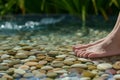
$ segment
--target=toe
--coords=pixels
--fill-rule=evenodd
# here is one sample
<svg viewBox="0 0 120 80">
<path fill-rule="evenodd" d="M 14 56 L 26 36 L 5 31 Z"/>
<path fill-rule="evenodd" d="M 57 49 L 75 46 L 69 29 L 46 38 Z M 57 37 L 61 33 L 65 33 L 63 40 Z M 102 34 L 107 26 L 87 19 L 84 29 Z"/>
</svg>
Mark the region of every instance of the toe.
<svg viewBox="0 0 120 80">
<path fill-rule="evenodd" d="M 76 56 L 79 56 L 82 52 L 82 50 L 78 50 L 78 53 L 77 51 Z"/>
<path fill-rule="evenodd" d="M 78 50 L 77 55 L 77 56 L 81 57 L 81 53 L 82 55 L 85 50 L 86 49 L 84 49 L 82 50 Z"/>
<path fill-rule="evenodd" d="M 92 53 L 88 55 L 88 58 L 95 58 L 102 57 L 102 55 L 97 53 Z"/>
<path fill-rule="evenodd" d="M 91 53 L 89 52 L 85 52 L 82 57 L 87 58 L 89 57 L 87 56 Z"/>
<path fill-rule="evenodd" d="M 73 51 L 75 51 L 77 49 L 81 49 L 79 48 L 83 45 L 79 44 L 78 45 L 74 45 L 73 47 Z"/>
<path fill-rule="evenodd" d="M 87 52 L 83 51 L 82 51 L 79 56 L 79 57 L 83 57 L 83 55 Z"/>
</svg>

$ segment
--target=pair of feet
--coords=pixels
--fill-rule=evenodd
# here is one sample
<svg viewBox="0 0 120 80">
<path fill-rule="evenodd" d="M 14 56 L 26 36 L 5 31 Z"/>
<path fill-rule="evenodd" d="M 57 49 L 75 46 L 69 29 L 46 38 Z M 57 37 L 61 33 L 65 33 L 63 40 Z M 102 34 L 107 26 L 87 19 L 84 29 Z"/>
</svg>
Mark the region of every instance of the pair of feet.
<svg viewBox="0 0 120 80">
<path fill-rule="evenodd" d="M 79 44 L 74 46 L 73 48 L 73 52 L 74 51 L 76 56 L 86 58 L 91 58 L 106 57 L 111 56 L 120 55 L 120 42 L 119 41 L 120 39 L 117 38 L 117 36 L 112 36 L 114 37 L 109 36 L 111 37 L 106 38 L 108 37 L 105 38 L 90 44 L 83 45 Z"/>
</svg>

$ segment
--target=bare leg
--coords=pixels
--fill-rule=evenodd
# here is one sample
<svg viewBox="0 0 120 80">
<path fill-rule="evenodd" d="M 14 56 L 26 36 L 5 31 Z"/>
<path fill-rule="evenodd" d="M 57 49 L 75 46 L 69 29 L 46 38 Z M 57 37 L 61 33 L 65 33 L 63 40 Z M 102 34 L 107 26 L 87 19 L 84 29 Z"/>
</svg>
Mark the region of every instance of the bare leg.
<svg viewBox="0 0 120 80">
<path fill-rule="evenodd" d="M 94 58 L 99 57 L 103 57 L 116 55 L 120 55 L 120 41 L 119 43 L 120 39 L 120 14 L 119 14 L 115 27 L 107 37 L 100 43 L 87 48 L 85 49 L 87 50 L 80 52 L 82 51 L 78 51 L 76 54 L 77 56 L 82 57 Z"/>
<path fill-rule="evenodd" d="M 85 44 L 85 45 L 80 44 L 73 46 L 73 51 L 83 49 L 87 48 L 91 46 L 93 46 L 102 42 L 103 41 L 105 41 L 103 40 L 107 37 L 104 38 L 99 40 L 89 44 Z M 117 21 L 114 28 L 113 29 L 108 35 L 108 36 L 112 34 L 112 31 L 113 33 L 115 29 L 116 31 L 116 27 L 117 28 L 120 21 L 120 12 L 119 15 L 117 19 Z"/>
</svg>

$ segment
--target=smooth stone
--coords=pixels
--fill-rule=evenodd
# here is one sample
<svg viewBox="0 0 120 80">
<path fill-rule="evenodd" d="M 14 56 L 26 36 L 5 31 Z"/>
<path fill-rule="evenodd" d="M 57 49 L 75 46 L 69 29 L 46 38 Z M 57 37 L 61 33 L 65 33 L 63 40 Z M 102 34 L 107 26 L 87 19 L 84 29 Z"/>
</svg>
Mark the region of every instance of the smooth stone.
<svg viewBox="0 0 120 80">
<path fill-rule="evenodd" d="M 69 65 L 71 65 L 75 62 L 66 60 L 65 59 L 64 64 Z"/>
<path fill-rule="evenodd" d="M 3 54 L 1 57 L 1 59 L 5 59 L 10 57 L 11 56 L 7 54 Z"/>
<path fill-rule="evenodd" d="M 39 73 L 34 75 L 37 79 L 38 78 L 42 79 L 43 77 L 43 79 L 46 78 L 46 74 L 42 73 Z"/>
<path fill-rule="evenodd" d="M 120 70 L 116 70 L 118 71 L 115 73 L 120 74 Z"/>
<path fill-rule="evenodd" d="M 72 61 L 70 62 L 75 61 L 77 60 L 74 58 L 68 58 L 63 61 Z"/>
<path fill-rule="evenodd" d="M 61 79 L 59 80 L 70 80 L 70 77 L 65 77 Z"/>
<path fill-rule="evenodd" d="M 69 66 L 64 66 L 61 68 L 65 69 L 69 69 L 71 67 Z"/>
<path fill-rule="evenodd" d="M 29 56 L 28 59 L 31 60 L 35 60 L 36 58 L 36 56 Z"/>
<path fill-rule="evenodd" d="M 62 61 L 55 61 L 57 62 L 52 62 L 51 66 L 56 67 L 54 68 L 59 68 L 65 65 L 64 64 Z"/>
<path fill-rule="evenodd" d="M 57 76 L 57 73 L 53 72 L 48 72 L 46 75 L 47 77 L 54 78 Z"/>
<path fill-rule="evenodd" d="M 17 54 L 16 53 L 15 58 L 19 59 L 23 59 L 28 58 L 28 54 L 27 56 L 24 52 L 24 54 Z"/>
<path fill-rule="evenodd" d="M 26 62 L 25 65 L 30 66 L 34 66 L 38 65 L 38 62 Z"/>
<path fill-rule="evenodd" d="M 103 77 L 96 77 L 98 78 L 94 78 L 91 80 L 107 80 Z"/>
<path fill-rule="evenodd" d="M 89 62 L 92 61 L 84 58 L 83 58 L 78 58 L 79 61 L 84 62 Z"/>
<path fill-rule="evenodd" d="M 10 68 L 7 66 L 0 65 L 0 70 L 8 70 Z"/>
<path fill-rule="evenodd" d="M 8 80 L 13 80 L 13 77 L 8 75 L 3 75 L 2 78 L 6 78 Z"/>
<path fill-rule="evenodd" d="M 43 65 L 47 64 L 47 61 L 42 60 L 44 61 L 39 61 L 39 64 Z"/>
<path fill-rule="evenodd" d="M 91 80 L 91 78 L 87 77 L 84 77 L 80 78 L 80 80 Z"/>
<path fill-rule="evenodd" d="M 113 75 L 117 73 L 116 70 L 112 69 L 107 69 L 105 72 Z"/>
<path fill-rule="evenodd" d="M 8 64 L 10 65 L 14 65 L 22 63 L 21 62 L 21 60 L 11 60 L 13 61 Z"/>
<path fill-rule="evenodd" d="M 52 57 L 45 56 L 47 57 L 43 60 L 50 62 L 54 60 L 54 58 Z"/>
<path fill-rule="evenodd" d="M 74 64 L 70 66 L 72 67 L 70 68 L 85 68 L 86 70 L 87 66 L 86 64 Z"/>
<path fill-rule="evenodd" d="M 21 78 L 22 76 L 20 74 L 16 73 L 15 72 L 12 76 L 15 78 Z"/>
<path fill-rule="evenodd" d="M 21 48 L 24 50 L 25 50 L 29 51 L 33 49 L 31 46 L 25 46 Z"/>
<path fill-rule="evenodd" d="M 102 63 L 97 65 L 97 69 L 102 70 L 104 70 L 112 68 L 112 65 L 108 63 Z"/>
<path fill-rule="evenodd" d="M 40 68 L 44 70 L 50 70 L 54 68 L 51 66 L 44 66 Z"/>
<path fill-rule="evenodd" d="M 18 68 L 24 70 L 28 70 L 30 67 L 27 65 L 22 65 Z"/>
<path fill-rule="evenodd" d="M 14 50 L 21 50 L 23 48 L 19 46 L 17 46 L 12 49 Z"/>
<path fill-rule="evenodd" d="M 26 80 L 26 78 L 21 78 L 18 80 Z"/>
<path fill-rule="evenodd" d="M 14 68 L 10 68 L 7 70 L 7 74 L 11 75 L 14 74 Z"/>
<path fill-rule="evenodd" d="M 32 66 L 31 65 L 30 70 L 36 70 L 37 69 L 36 66 Z"/>
<path fill-rule="evenodd" d="M 56 56 L 56 58 L 64 58 L 68 55 L 63 55 L 65 54 Z"/>
<path fill-rule="evenodd" d="M 26 71 L 22 69 L 15 69 L 14 72 L 15 73 L 21 74 L 22 75 L 26 73 Z"/>
<path fill-rule="evenodd" d="M 7 78 L 0 78 L 0 80 L 7 80 Z"/>
<path fill-rule="evenodd" d="M 31 73 L 25 73 L 23 76 L 23 77 L 28 78 L 35 76 Z"/>
<path fill-rule="evenodd" d="M 83 73 L 81 75 L 84 77 L 88 77 L 92 78 L 96 76 L 97 75 L 89 71 L 83 71 Z"/>
<path fill-rule="evenodd" d="M 53 80 L 55 79 L 48 78 L 43 79 L 46 80 Z"/>
<path fill-rule="evenodd" d="M 49 51 L 48 55 L 52 57 L 54 57 L 58 55 L 58 51 Z"/>
<path fill-rule="evenodd" d="M 67 71 L 63 69 L 54 71 L 52 72 L 59 73 L 67 73 Z"/>
<path fill-rule="evenodd" d="M 88 69 L 90 70 L 94 70 L 98 68 L 97 67 L 96 65 L 88 65 Z"/>
<path fill-rule="evenodd" d="M 120 69 L 120 61 L 118 61 L 114 63 L 113 66 L 114 69 Z"/>
<path fill-rule="evenodd" d="M 13 61 L 10 60 L 3 60 L 3 63 L 9 63 Z"/>
<path fill-rule="evenodd" d="M 101 77 L 107 77 L 105 78 L 109 77 L 110 74 L 102 74 Z"/>
<path fill-rule="evenodd" d="M 120 80 L 120 74 L 117 74 L 113 76 L 114 79 L 119 80 Z"/>
</svg>

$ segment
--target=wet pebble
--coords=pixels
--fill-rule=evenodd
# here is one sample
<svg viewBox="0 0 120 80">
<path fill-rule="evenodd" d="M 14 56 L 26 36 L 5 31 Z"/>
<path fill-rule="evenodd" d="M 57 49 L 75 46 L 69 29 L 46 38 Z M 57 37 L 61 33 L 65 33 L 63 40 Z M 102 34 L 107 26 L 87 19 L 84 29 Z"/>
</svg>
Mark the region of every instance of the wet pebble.
<svg viewBox="0 0 120 80">
<path fill-rule="evenodd" d="M 5 59 L 10 57 L 10 55 L 4 54 L 1 56 L 1 59 Z"/>
<path fill-rule="evenodd" d="M 70 66 L 73 68 L 82 68 L 86 69 L 87 67 L 87 65 L 85 64 L 74 64 Z"/>
<path fill-rule="evenodd" d="M 119 80 L 120 80 L 120 74 L 117 74 L 113 76 L 114 79 Z"/>
<path fill-rule="evenodd" d="M 26 73 L 26 71 L 22 69 L 16 69 L 15 68 L 14 73 L 21 74 L 22 75 Z"/>
<path fill-rule="evenodd" d="M 120 69 L 120 61 L 118 61 L 114 63 L 113 66 L 114 69 Z"/>
<path fill-rule="evenodd" d="M 38 62 L 26 62 L 25 65 L 30 66 L 34 66 L 38 65 Z"/>
<path fill-rule="evenodd" d="M 40 68 L 44 70 L 50 70 L 54 68 L 51 66 L 44 66 Z"/>
<path fill-rule="evenodd" d="M 104 70 L 112 68 L 112 65 L 108 63 L 102 63 L 97 65 L 97 69 L 102 70 Z"/>
<path fill-rule="evenodd" d="M 7 66 L 0 65 L 0 70 L 8 70 L 10 68 Z"/>
<path fill-rule="evenodd" d="M 53 72 L 49 72 L 45 75 L 48 77 L 53 78 L 57 77 L 57 73 Z"/>
<path fill-rule="evenodd" d="M 28 78 L 35 76 L 31 73 L 25 73 L 23 76 L 23 77 Z"/>
</svg>

